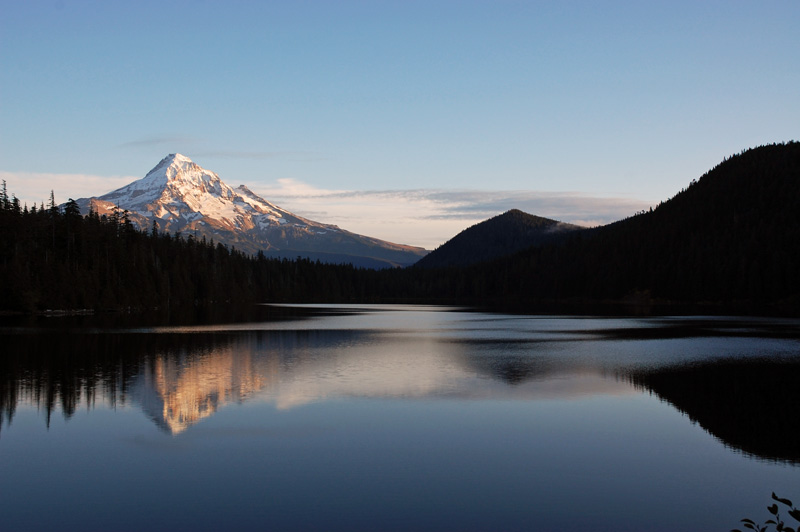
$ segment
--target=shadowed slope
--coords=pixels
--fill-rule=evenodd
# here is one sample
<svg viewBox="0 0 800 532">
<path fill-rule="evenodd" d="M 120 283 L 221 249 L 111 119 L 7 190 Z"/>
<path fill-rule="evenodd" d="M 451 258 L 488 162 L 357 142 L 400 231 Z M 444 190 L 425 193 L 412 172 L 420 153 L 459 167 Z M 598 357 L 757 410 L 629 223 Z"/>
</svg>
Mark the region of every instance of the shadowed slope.
<svg viewBox="0 0 800 532">
<path fill-rule="evenodd" d="M 514 209 L 470 227 L 466 229 L 420 260 L 415 266 L 426 268 L 436 268 L 458 266 L 466 266 L 513 254 L 529 247 L 551 243 L 574 231 L 583 229 L 580 227 L 525 213 Z"/>
</svg>

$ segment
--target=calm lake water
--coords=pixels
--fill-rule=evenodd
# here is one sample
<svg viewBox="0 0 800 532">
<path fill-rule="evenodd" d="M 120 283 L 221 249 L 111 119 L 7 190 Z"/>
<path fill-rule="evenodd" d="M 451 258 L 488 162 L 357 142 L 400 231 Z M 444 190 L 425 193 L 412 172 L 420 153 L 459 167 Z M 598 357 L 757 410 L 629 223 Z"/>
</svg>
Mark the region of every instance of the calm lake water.
<svg viewBox="0 0 800 532">
<path fill-rule="evenodd" d="M 616 530 L 731 530 L 745 517 L 766 521 L 771 491 L 800 503 L 800 322 L 789 320 L 697 317 L 623 318 L 505 315 L 435 307 L 401 306 L 300 306 L 280 309 L 265 307 L 246 320 L 206 318 L 193 324 L 115 323 L 102 317 L 44 318 L 1 326 L 0 385 L 0 530 L 326 530 Z"/>
</svg>

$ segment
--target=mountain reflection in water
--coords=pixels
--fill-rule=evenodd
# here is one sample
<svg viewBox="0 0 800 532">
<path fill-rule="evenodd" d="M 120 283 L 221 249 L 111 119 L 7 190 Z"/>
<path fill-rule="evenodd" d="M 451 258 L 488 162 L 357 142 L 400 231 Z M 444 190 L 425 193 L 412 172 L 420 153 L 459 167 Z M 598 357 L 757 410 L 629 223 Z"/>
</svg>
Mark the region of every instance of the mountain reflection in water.
<svg viewBox="0 0 800 532">
<path fill-rule="evenodd" d="M 268 367 L 263 373 L 254 367 L 256 360 L 249 351 L 241 351 L 231 346 L 225 346 L 206 353 L 181 358 L 158 356 L 145 360 L 140 372 L 132 381 L 130 388 L 130 396 L 157 425 L 170 433 L 178 434 L 202 419 L 215 413 L 219 407 L 230 402 L 240 402 L 262 389 L 272 373 Z"/>
<path fill-rule="evenodd" d="M 593 395 L 622 395 L 647 390 L 658 395 L 730 447 L 764 459 L 800 462 L 800 419 L 789 412 L 800 403 L 800 358 L 796 356 L 748 360 L 704 360 L 681 364 L 663 355 L 657 360 L 616 354 L 605 358 L 595 354 L 598 343 L 698 336 L 697 328 L 685 331 L 673 325 L 601 329 L 585 323 L 583 330 L 561 330 L 555 321 L 546 324 L 554 329 L 529 332 L 508 324 L 512 318 L 481 321 L 484 328 L 464 336 L 446 324 L 424 330 L 365 328 L 298 328 L 193 330 L 77 332 L 38 331 L 34 334 L 11 334 L 4 336 L 7 354 L 0 361 L 0 430 L 11 422 L 19 402 L 36 404 L 49 424 L 52 412 L 60 411 L 68 419 L 80 405 L 90 408 L 97 401 L 136 405 L 163 430 L 176 436 L 228 404 L 251 400 L 268 401 L 281 410 L 320 401 L 352 397 L 539 400 Z M 729 335 L 748 337 L 751 329 L 727 324 L 717 331 L 704 321 L 702 336 Z M 470 328 L 468 315 L 458 327 Z"/>
</svg>

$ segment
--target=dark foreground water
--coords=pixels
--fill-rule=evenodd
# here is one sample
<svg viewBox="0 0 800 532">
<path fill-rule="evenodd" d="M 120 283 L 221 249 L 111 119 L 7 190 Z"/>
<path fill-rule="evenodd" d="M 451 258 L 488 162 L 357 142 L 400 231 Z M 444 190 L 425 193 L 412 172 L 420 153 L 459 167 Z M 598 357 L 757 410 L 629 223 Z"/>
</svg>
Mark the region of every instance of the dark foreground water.
<svg viewBox="0 0 800 532">
<path fill-rule="evenodd" d="M 206 319 L 203 326 L 101 323 L 100 318 L 53 318 L 0 327 L 0 530 L 500 530 L 730 530 L 744 517 L 765 521 L 771 491 L 800 503 L 800 326 L 796 321 L 732 318 L 589 318 L 501 315 L 436 308 L 395 306 L 265 309 L 265 317 L 244 322 Z"/>
</svg>

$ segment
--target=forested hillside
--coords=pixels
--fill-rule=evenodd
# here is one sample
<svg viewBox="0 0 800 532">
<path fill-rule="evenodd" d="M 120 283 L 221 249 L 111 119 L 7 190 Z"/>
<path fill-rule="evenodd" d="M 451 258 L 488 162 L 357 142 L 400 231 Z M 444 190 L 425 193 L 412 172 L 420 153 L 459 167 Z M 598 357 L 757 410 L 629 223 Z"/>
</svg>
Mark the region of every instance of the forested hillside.
<svg viewBox="0 0 800 532">
<path fill-rule="evenodd" d="M 531 249 L 513 257 L 462 271 L 449 271 L 429 280 L 430 292 L 475 299 L 529 301 L 549 300 L 675 302 L 751 305 L 776 305 L 797 309 L 800 300 L 800 142 L 758 147 L 727 159 L 671 199 L 651 210 L 607 226 L 577 233 L 563 244 Z"/>
<path fill-rule="evenodd" d="M 219 244 L 184 236 L 135 229 L 124 212 L 101 217 L 94 212 L 82 217 L 75 202 L 70 200 L 63 211 L 51 202 L 47 208 L 21 208 L 18 201 L 7 193 L 4 185 L 0 199 L 0 278 L 4 279 L 0 310 L 35 311 L 50 309 L 105 309 L 170 307 L 219 302 L 301 301 L 305 300 L 324 301 L 366 297 L 364 291 L 356 291 L 355 287 L 369 288 L 371 271 L 361 271 L 349 265 L 325 265 L 307 260 L 268 259 L 262 254 L 253 257 Z"/>
<path fill-rule="evenodd" d="M 439 268 L 453 266 L 467 266 L 513 254 L 532 246 L 539 246 L 554 242 L 577 230 L 583 230 L 581 227 L 529 214 L 516 209 L 512 210 L 477 224 L 464 230 L 441 246 L 418 261 L 415 266 L 422 268 Z"/>
<path fill-rule="evenodd" d="M 83 217 L 72 200 L 63 210 L 54 205 L 27 210 L 3 189 L 0 198 L 0 277 L 4 282 L 0 310 L 33 311 L 48 309 L 102 309 L 170 307 L 217 302 L 374 302 L 408 301 L 446 303 L 531 305 L 568 302 L 575 304 L 611 303 L 704 305 L 708 308 L 800 314 L 800 142 L 759 147 L 729 158 L 669 200 L 653 209 L 604 227 L 574 232 L 570 237 L 533 247 L 506 258 L 466 267 L 392 269 L 380 271 L 301 260 L 270 259 L 261 254 L 253 257 L 218 244 L 193 238 L 135 229 L 124 212 L 102 217 L 93 212 Z"/>
</svg>

